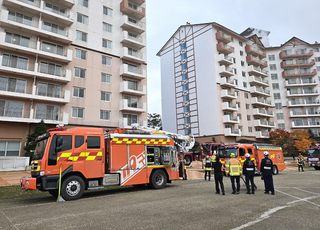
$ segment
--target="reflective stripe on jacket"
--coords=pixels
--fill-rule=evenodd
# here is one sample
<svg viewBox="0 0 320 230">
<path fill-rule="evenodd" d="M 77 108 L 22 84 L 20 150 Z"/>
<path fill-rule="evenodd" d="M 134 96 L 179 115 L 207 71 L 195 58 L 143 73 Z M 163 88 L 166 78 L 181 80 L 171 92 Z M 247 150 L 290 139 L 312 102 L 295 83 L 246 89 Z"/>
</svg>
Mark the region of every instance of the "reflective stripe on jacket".
<svg viewBox="0 0 320 230">
<path fill-rule="evenodd" d="M 240 162 L 236 159 L 233 158 L 227 161 L 226 162 L 226 175 L 229 176 L 227 175 L 234 176 L 242 176 L 242 168 Z"/>
<path fill-rule="evenodd" d="M 203 161 L 203 165 L 205 168 L 205 170 L 210 171 L 212 170 L 212 164 L 210 159 L 206 159 L 206 157 Z"/>
</svg>

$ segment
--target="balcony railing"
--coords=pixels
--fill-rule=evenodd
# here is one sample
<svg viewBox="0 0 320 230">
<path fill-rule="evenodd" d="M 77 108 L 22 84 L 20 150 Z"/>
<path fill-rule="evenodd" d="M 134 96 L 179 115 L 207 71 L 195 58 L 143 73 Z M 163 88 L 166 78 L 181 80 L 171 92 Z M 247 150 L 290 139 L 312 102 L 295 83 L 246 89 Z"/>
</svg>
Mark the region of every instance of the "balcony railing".
<svg viewBox="0 0 320 230">
<path fill-rule="evenodd" d="M 222 89 L 221 92 L 221 97 L 223 98 L 227 98 L 236 99 L 237 97 L 237 96 L 235 92 L 230 90 Z"/>
<path fill-rule="evenodd" d="M 246 45 L 245 47 L 245 51 L 250 54 L 253 54 L 254 56 L 258 56 L 262 58 L 265 58 L 266 56 L 266 52 L 260 50 L 250 45 Z"/>
<path fill-rule="evenodd" d="M 121 18 L 121 25 L 124 29 L 131 30 L 140 34 L 144 32 L 146 29 L 146 27 L 145 22 L 143 22 L 140 20 L 130 18 L 126 15 L 123 15 Z"/>
<path fill-rule="evenodd" d="M 146 93 L 146 86 L 144 85 L 138 85 L 128 81 L 124 81 L 120 83 L 120 92 L 124 92 L 137 95 L 145 95 Z"/>
<path fill-rule="evenodd" d="M 255 76 L 249 76 L 249 82 L 252 83 L 257 82 L 262 84 L 269 85 L 269 81 L 267 79 L 263 78 L 260 76 L 259 77 Z"/>
<path fill-rule="evenodd" d="M 272 104 L 270 100 L 266 100 L 266 99 L 259 97 L 261 98 L 256 97 L 252 97 L 251 99 L 251 103 L 254 104 L 258 104 L 256 103 L 261 104 L 262 104 L 270 106 L 272 106 Z"/>
<path fill-rule="evenodd" d="M 218 58 L 218 62 L 223 65 L 229 65 L 233 64 L 233 62 L 232 57 L 227 56 L 229 55 L 223 54 L 219 54 Z"/>
<path fill-rule="evenodd" d="M 259 108 L 255 108 L 254 110 L 253 108 L 253 115 L 256 115 L 269 116 L 273 117 L 274 115 L 273 111 L 269 111 L 265 109 L 260 108 L 259 110 Z"/>
<path fill-rule="evenodd" d="M 320 105 L 320 101 L 318 100 L 317 102 L 314 98 L 314 100 L 307 100 L 300 99 L 296 100 L 289 100 L 288 102 L 288 106 L 311 106 L 315 105 L 318 106 Z"/>
<path fill-rule="evenodd" d="M 229 54 L 233 52 L 233 48 L 232 47 L 225 44 L 221 42 L 220 41 L 217 45 L 217 49 L 219 53 L 222 53 Z"/>
<path fill-rule="evenodd" d="M 216 33 L 216 38 L 217 40 L 222 42 L 227 43 L 231 42 L 231 36 L 227 34 L 223 33 L 225 32 L 219 31 L 217 32 Z"/>
<path fill-rule="evenodd" d="M 250 67 L 249 65 L 248 71 L 250 74 L 257 75 L 269 76 L 269 71 L 262 69 L 259 67 L 258 67 L 251 65 Z"/>
<path fill-rule="evenodd" d="M 292 111 L 291 109 L 290 113 L 290 117 L 297 117 L 312 116 L 320 116 L 319 112 L 317 111 L 309 111 L 307 109 L 304 113 L 302 110 L 298 111 L 294 110 Z"/>
<path fill-rule="evenodd" d="M 222 77 L 224 78 L 221 78 L 220 82 L 221 86 L 228 86 L 235 87 L 235 83 L 233 78 L 226 77 Z"/>
<path fill-rule="evenodd" d="M 228 110 L 237 111 L 238 109 L 238 105 L 234 103 L 224 102 L 222 104 L 222 110 Z"/>
<path fill-rule="evenodd" d="M 305 67 L 310 67 L 314 65 L 315 65 L 315 61 L 313 58 L 311 61 L 298 59 L 295 59 L 293 60 L 282 61 L 281 64 L 281 68 L 288 68 Z"/>
<path fill-rule="evenodd" d="M 306 90 L 302 89 L 302 90 L 300 89 L 296 89 L 298 90 L 288 90 L 287 92 L 287 96 L 301 96 L 299 95 L 303 96 L 315 94 L 318 95 L 318 93 L 319 95 L 318 90 L 312 90 L 314 89 Z"/>
<path fill-rule="evenodd" d="M 258 138 L 269 138 L 269 132 L 266 130 L 262 131 L 256 131 L 255 133 L 255 137 Z"/>
<path fill-rule="evenodd" d="M 241 136 L 241 130 L 239 129 L 225 128 L 224 131 L 225 136 Z"/>
<path fill-rule="evenodd" d="M 282 76 L 283 78 L 290 77 L 307 76 L 315 76 L 317 74 L 317 70 L 316 69 L 312 70 L 308 69 L 309 70 L 305 70 L 301 69 L 302 70 L 286 70 L 282 72 Z"/>
<path fill-rule="evenodd" d="M 309 51 L 306 49 L 297 49 L 295 50 L 289 50 L 280 52 L 279 55 L 280 59 L 292 58 L 296 58 L 311 57 L 313 55 L 313 51 L 311 48 Z"/>
<path fill-rule="evenodd" d="M 137 5 L 134 5 L 128 2 L 128 0 L 123 0 L 120 4 L 120 11 L 128 15 L 132 15 L 136 18 L 141 19 L 144 17 L 145 17 L 145 8 Z"/>
</svg>

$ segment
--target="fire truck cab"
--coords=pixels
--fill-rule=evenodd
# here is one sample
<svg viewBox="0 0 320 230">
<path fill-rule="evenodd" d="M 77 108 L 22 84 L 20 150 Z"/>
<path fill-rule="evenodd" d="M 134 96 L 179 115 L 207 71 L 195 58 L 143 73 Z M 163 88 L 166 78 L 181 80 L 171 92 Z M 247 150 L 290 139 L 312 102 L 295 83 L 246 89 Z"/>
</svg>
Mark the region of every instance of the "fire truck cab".
<svg viewBox="0 0 320 230">
<path fill-rule="evenodd" d="M 320 146 L 312 146 L 312 148 L 307 149 L 307 156 L 308 166 L 312 166 L 313 167 L 317 170 L 320 170 Z"/>
</svg>

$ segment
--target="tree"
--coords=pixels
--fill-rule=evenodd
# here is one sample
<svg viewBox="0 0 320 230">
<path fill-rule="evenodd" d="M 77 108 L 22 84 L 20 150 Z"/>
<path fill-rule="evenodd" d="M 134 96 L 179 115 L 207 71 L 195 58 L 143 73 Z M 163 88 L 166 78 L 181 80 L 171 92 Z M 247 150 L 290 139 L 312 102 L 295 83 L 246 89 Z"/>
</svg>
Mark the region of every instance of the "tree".
<svg viewBox="0 0 320 230">
<path fill-rule="evenodd" d="M 212 137 L 212 142 L 216 143 L 215 137 Z"/>
<path fill-rule="evenodd" d="M 29 134 L 27 137 L 27 144 L 24 148 L 24 149 L 26 152 L 24 156 L 29 156 L 31 160 L 34 154 L 33 150 L 34 151 L 36 147 L 36 145 L 35 141 L 37 137 L 43 134 L 47 131 L 47 128 L 43 120 L 41 120 L 41 121 L 35 128 L 32 134 Z"/>
<path fill-rule="evenodd" d="M 149 112 L 148 115 L 148 127 L 155 128 L 159 128 L 159 130 L 162 130 L 162 124 L 161 115 L 156 113 L 150 114 Z"/>
<path fill-rule="evenodd" d="M 290 132 L 288 132 L 284 130 L 277 129 L 275 130 L 270 132 L 269 135 L 270 136 L 269 140 L 272 144 L 277 145 L 283 147 L 287 141 L 290 136 Z"/>
<path fill-rule="evenodd" d="M 291 133 L 291 135 L 294 140 L 294 142 L 295 146 L 300 153 L 305 153 L 308 148 L 315 143 L 315 140 L 311 139 L 310 136 L 311 136 L 309 132 L 305 130 L 296 130 Z"/>
</svg>

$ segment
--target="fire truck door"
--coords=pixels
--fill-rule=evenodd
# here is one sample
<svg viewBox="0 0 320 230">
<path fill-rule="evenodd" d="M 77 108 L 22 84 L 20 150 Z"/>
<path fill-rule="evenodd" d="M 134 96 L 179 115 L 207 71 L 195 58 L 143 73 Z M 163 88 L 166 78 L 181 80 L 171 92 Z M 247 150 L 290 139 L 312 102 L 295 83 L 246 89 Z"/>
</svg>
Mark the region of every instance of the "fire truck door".
<svg viewBox="0 0 320 230">
<path fill-rule="evenodd" d="M 103 146 L 104 146 L 102 142 L 105 140 L 99 135 L 95 136 L 96 135 L 89 135 L 85 137 L 87 142 L 83 145 L 86 146 L 86 150 L 84 153 L 83 150 L 80 154 L 80 158 L 81 156 L 85 162 L 85 171 L 87 178 L 91 178 L 102 177 L 104 176 L 103 157 L 104 151 Z"/>
</svg>

